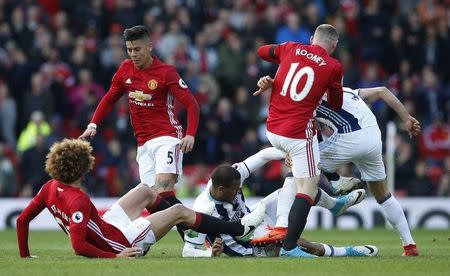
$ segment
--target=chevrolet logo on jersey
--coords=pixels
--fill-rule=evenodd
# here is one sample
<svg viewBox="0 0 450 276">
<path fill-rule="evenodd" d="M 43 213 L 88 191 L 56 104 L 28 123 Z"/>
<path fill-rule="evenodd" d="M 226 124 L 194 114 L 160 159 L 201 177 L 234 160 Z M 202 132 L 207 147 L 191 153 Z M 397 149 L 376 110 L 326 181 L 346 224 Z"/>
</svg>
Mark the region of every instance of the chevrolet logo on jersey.
<svg viewBox="0 0 450 276">
<path fill-rule="evenodd" d="M 152 96 L 151 94 L 146 94 L 142 91 L 137 90 L 135 91 L 129 92 L 129 97 L 133 98 L 135 101 L 140 102 L 147 100 L 149 100 L 153 97 Z"/>
</svg>

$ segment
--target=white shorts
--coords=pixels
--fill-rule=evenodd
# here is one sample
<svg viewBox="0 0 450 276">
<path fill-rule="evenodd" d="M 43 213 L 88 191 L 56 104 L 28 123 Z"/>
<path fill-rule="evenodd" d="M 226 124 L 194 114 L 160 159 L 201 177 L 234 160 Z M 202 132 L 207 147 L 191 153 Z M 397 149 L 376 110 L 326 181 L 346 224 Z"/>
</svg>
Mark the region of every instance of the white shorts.
<svg viewBox="0 0 450 276">
<path fill-rule="evenodd" d="M 284 137 L 267 131 L 267 137 L 271 144 L 276 148 L 285 152 L 291 156 L 293 164 L 292 169 L 294 177 L 299 178 L 307 178 L 316 176 L 320 174 L 320 170 L 318 166 L 320 159 L 318 141 L 316 135 L 308 139 L 296 139 Z"/>
<path fill-rule="evenodd" d="M 151 223 L 147 219 L 140 217 L 133 221 L 131 221 L 127 214 L 124 211 L 121 206 L 116 203 L 114 203 L 111 207 L 103 216 L 103 220 L 119 229 L 124 235 L 130 243 L 132 247 L 138 247 L 143 249 L 144 255 L 156 241 L 155 236 L 151 228 Z"/>
<path fill-rule="evenodd" d="M 377 125 L 352 132 L 343 134 L 335 133 L 327 139 L 320 143 L 321 167 L 324 171 L 331 172 L 335 172 L 340 166 L 351 162 L 355 164 L 360 171 L 362 180 L 367 181 L 377 181 L 384 180 L 386 177 L 385 169 L 382 156 L 382 146 L 381 133 Z"/>
<path fill-rule="evenodd" d="M 178 146 L 181 140 L 177 138 L 169 136 L 162 136 L 148 141 L 143 145 L 138 147 L 136 159 L 139 166 L 139 173 L 141 182 L 151 187 L 155 185 L 155 175 L 162 173 L 171 173 L 179 175 L 182 175 L 182 162 L 183 154 Z"/>
</svg>

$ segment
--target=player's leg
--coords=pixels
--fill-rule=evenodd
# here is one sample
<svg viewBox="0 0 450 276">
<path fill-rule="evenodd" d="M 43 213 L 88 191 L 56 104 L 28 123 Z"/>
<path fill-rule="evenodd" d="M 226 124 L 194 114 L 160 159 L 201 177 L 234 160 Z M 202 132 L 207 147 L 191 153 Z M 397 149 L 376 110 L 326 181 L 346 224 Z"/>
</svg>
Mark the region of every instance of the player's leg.
<svg viewBox="0 0 450 276">
<path fill-rule="evenodd" d="M 382 157 L 382 149 L 381 134 L 378 128 L 367 129 L 367 135 L 378 139 L 372 140 L 371 146 L 363 158 L 354 162 L 361 172 L 362 179 L 368 182 L 368 186 L 378 203 L 383 209 L 386 218 L 396 230 L 399 234 L 403 244 L 404 250 L 404 255 L 410 255 L 417 256 L 418 252 L 410 231 L 409 226 L 401 206 L 394 196 L 387 189 L 385 168 Z"/>
<path fill-rule="evenodd" d="M 157 196 L 155 192 L 147 185 L 140 183 L 117 201 L 116 204 L 120 205 L 129 218 L 133 221 L 139 217 L 141 213 L 145 208 L 149 209 L 151 205 L 155 203 Z"/>
<path fill-rule="evenodd" d="M 388 191 L 385 179 L 380 181 L 368 181 L 368 186 L 370 191 L 374 196 L 378 203 L 382 208 L 386 218 L 391 224 L 398 233 L 402 242 L 404 249 L 403 255 L 410 256 L 418 256 L 419 254 L 414 240 L 413 240 L 409 226 L 402 208 L 396 198 Z"/>
<path fill-rule="evenodd" d="M 180 204 L 177 204 L 165 210 L 153 214 L 146 218 L 152 223 L 152 229 L 157 241 L 162 237 L 175 225 L 180 224 L 187 228 L 189 228 L 202 233 L 218 233 L 227 234 L 239 237 L 247 234 L 262 222 L 264 218 L 265 209 L 263 204 L 261 204 L 252 212 L 241 219 L 236 221 L 226 221 L 198 212 L 196 212 Z"/>
<path fill-rule="evenodd" d="M 299 247 L 305 248 L 306 251 L 310 253 L 318 256 L 331 257 L 343 257 L 347 256 L 356 257 L 375 257 L 378 253 L 378 248 L 372 245 L 350 246 L 340 247 L 322 243 L 317 243 L 308 241 L 304 239 L 300 238 L 297 243 Z"/>
<path fill-rule="evenodd" d="M 343 135 L 336 133 L 319 143 L 320 156 L 321 160 L 320 165 L 319 165 L 323 175 L 328 179 L 331 192 L 336 195 L 352 190 L 356 185 L 360 183 L 359 179 L 352 177 L 343 177 L 336 173 L 336 170 L 342 165 L 352 162 L 352 159 L 355 154 L 355 149 L 358 149 L 353 141 L 358 139 L 352 139 L 352 133 Z"/>
</svg>

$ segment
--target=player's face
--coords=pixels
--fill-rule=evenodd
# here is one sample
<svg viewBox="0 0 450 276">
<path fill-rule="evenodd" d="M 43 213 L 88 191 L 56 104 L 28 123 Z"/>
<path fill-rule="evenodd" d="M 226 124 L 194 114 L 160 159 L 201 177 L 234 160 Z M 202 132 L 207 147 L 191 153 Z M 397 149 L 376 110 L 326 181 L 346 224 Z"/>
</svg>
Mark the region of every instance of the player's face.
<svg viewBox="0 0 450 276">
<path fill-rule="evenodd" d="M 240 180 L 235 180 L 230 187 L 224 188 L 226 187 L 222 187 L 223 189 L 221 193 L 221 199 L 222 201 L 226 201 L 232 203 L 237 193 L 239 192 L 240 188 Z"/>
<path fill-rule="evenodd" d="M 137 68 L 145 68 L 149 63 L 150 62 L 152 45 L 150 41 L 146 39 L 138 39 L 140 40 L 126 41 L 126 43 L 127 53 L 134 64 Z"/>
</svg>

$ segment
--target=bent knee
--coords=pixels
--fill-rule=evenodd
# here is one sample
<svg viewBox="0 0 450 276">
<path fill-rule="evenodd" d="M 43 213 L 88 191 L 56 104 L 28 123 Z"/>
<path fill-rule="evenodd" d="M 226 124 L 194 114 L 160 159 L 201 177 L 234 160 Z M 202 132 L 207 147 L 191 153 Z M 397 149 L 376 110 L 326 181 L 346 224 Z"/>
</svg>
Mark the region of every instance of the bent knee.
<svg viewBox="0 0 450 276">
<path fill-rule="evenodd" d="M 139 192 L 141 194 L 147 198 L 156 198 L 156 193 L 148 185 L 141 183 L 137 185 L 135 189 L 137 189 Z"/>
<path fill-rule="evenodd" d="M 185 217 L 189 215 L 189 212 L 192 211 L 183 205 L 179 203 L 176 204 L 171 206 L 169 209 L 178 216 L 181 217 Z"/>
</svg>

